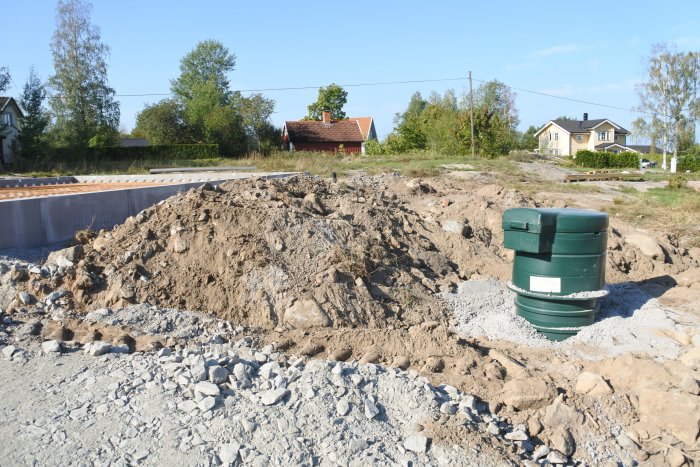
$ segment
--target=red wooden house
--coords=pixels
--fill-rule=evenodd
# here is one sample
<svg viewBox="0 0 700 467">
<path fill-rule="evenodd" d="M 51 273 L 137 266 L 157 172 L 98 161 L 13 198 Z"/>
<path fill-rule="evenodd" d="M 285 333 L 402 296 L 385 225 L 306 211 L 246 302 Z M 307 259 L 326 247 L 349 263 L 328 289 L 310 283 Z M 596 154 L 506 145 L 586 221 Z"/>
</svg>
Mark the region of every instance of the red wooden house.
<svg viewBox="0 0 700 467">
<path fill-rule="evenodd" d="M 364 142 L 371 137 L 376 138 L 376 134 L 372 117 L 354 118 L 337 121 L 331 121 L 330 112 L 323 112 L 323 119 L 319 121 L 286 121 L 282 133 L 283 146 L 285 150 L 295 151 L 364 153 Z"/>
</svg>

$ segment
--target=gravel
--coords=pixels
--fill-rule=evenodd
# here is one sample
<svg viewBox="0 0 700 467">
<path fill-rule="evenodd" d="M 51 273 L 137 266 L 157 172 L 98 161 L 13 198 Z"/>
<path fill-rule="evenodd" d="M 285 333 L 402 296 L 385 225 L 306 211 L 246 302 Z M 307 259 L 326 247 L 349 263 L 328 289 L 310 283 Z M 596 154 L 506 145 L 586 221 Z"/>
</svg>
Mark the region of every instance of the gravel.
<svg viewBox="0 0 700 467">
<path fill-rule="evenodd" d="M 530 323 L 515 314 L 514 295 L 503 282 L 494 279 L 463 281 L 454 293 L 448 292 L 440 294 L 457 319 L 456 331 L 463 335 L 473 337 L 484 337 L 491 340 L 503 340 L 530 347 L 558 349 L 565 353 L 586 358 L 601 358 L 631 352 L 645 352 L 654 357 L 673 359 L 677 358 L 683 347 L 675 340 L 662 334 L 664 330 L 673 332 L 681 330 L 674 318 L 676 313 L 660 304 L 657 300 L 634 283 L 612 284 L 605 287 L 605 295 L 599 300 L 600 308 L 594 324 L 583 328 L 577 335 L 562 342 L 553 342 L 540 335 Z"/>
</svg>

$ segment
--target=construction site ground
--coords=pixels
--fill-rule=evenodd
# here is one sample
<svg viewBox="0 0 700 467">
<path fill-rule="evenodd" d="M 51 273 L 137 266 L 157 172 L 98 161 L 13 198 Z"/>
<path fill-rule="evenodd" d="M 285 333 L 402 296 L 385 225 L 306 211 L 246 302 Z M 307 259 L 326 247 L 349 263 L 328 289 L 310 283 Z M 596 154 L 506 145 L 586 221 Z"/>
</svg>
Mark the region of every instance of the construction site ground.
<svg viewBox="0 0 700 467">
<path fill-rule="evenodd" d="M 589 182 L 596 189 L 563 188 L 559 168 L 547 163 L 522 163 L 517 180 L 511 184 L 499 173 L 470 170 L 470 166 L 446 165 L 439 176 L 422 178 L 355 172 L 340 178 L 300 176 L 273 180 L 241 180 L 190 190 L 147 209 L 110 231 L 80 233 L 73 245 L 40 259 L 31 252 L 14 252 L 0 261 L 0 388 L 0 455 L 8 464 L 281 465 L 696 465 L 699 459 L 700 403 L 700 249 L 692 212 L 667 226 L 619 213 L 637 200 L 628 190 L 661 188 L 664 182 Z M 607 291 L 595 324 L 560 344 L 547 340 L 514 312 L 513 295 L 505 286 L 511 275 L 513 252 L 503 248 L 502 215 L 505 208 L 530 206 L 599 209 L 611 213 L 606 268 Z"/>
</svg>

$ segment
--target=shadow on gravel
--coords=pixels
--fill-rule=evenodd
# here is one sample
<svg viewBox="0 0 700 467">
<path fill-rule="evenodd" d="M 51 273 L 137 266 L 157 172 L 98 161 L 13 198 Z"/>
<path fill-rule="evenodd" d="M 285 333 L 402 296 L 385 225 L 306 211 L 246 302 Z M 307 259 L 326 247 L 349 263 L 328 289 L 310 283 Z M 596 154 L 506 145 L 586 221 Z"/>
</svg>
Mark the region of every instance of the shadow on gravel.
<svg viewBox="0 0 700 467">
<path fill-rule="evenodd" d="M 633 316 L 635 312 L 642 308 L 649 300 L 660 297 L 670 289 L 677 285 L 676 281 L 669 275 L 664 275 L 642 281 L 632 281 L 615 284 L 610 284 L 606 287 L 609 292 L 607 296 L 601 299 L 599 310 L 596 316 L 596 322 L 615 317 L 629 318 Z"/>
</svg>

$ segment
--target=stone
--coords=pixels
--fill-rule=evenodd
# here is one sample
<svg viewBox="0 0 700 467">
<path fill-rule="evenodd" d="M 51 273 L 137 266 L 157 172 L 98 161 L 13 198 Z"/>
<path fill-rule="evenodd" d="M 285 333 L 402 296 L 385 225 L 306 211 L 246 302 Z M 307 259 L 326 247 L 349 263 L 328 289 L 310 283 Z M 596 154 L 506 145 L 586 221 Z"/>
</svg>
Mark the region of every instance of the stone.
<svg viewBox="0 0 700 467">
<path fill-rule="evenodd" d="M 543 429 L 543 425 L 542 424 L 536 416 L 535 416 L 528 418 L 528 432 L 531 436 L 535 436 L 539 434 Z"/>
<path fill-rule="evenodd" d="M 505 404 L 518 410 L 537 409 L 547 406 L 557 395 L 555 386 L 541 378 L 533 377 L 514 379 L 507 382 L 503 387 L 500 393 L 501 401 Z"/>
<path fill-rule="evenodd" d="M 532 460 L 536 461 L 546 456 L 550 453 L 550 448 L 546 445 L 541 445 L 536 448 L 532 454 Z"/>
<path fill-rule="evenodd" d="M 685 365 L 695 370 L 700 370 L 700 346 L 696 346 L 681 356 L 679 360 Z"/>
<path fill-rule="evenodd" d="M 567 456 L 571 456 L 575 452 L 576 446 L 575 441 L 570 431 L 566 428 L 560 425 L 549 438 L 549 444 L 551 448 Z"/>
<path fill-rule="evenodd" d="M 381 357 L 379 353 L 373 350 L 369 350 L 371 351 L 366 352 L 361 358 L 359 362 L 361 364 L 366 364 L 370 363 L 375 364 L 379 363 L 381 359 Z"/>
<path fill-rule="evenodd" d="M 216 396 L 220 394 L 220 390 L 218 386 L 212 382 L 206 381 L 199 381 L 194 386 L 194 390 L 206 396 Z"/>
<path fill-rule="evenodd" d="M 48 255 L 46 262 L 48 264 L 54 264 L 59 267 L 71 267 L 83 257 L 84 251 L 82 245 L 77 245 L 75 246 L 53 252 Z"/>
<path fill-rule="evenodd" d="M 265 391 L 259 394 L 260 400 L 263 405 L 267 406 L 275 404 L 281 400 L 289 394 L 289 391 L 283 388 L 278 388 Z"/>
<path fill-rule="evenodd" d="M 11 358 L 14 353 L 15 353 L 17 349 L 15 346 L 11 345 L 6 345 L 8 346 L 3 347 L 2 351 L 3 355 L 7 358 Z"/>
<path fill-rule="evenodd" d="M 449 402 L 444 402 L 440 407 L 440 411 L 442 414 L 449 415 L 455 415 L 457 412 L 457 406 Z"/>
<path fill-rule="evenodd" d="M 641 232 L 632 232 L 625 235 L 625 241 L 630 244 L 638 248 L 644 255 L 653 259 L 662 260 L 665 258 L 664 252 L 657 240 L 650 236 Z"/>
<path fill-rule="evenodd" d="M 363 402 L 364 402 L 364 411 L 365 415 L 368 419 L 372 419 L 378 415 L 379 414 L 379 410 L 377 407 L 371 400 L 366 398 Z"/>
<path fill-rule="evenodd" d="M 337 415 L 342 417 L 346 415 L 350 412 L 350 404 L 347 398 L 342 398 L 337 402 L 336 407 L 336 411 Z"/>
<path fill-rule="evenodd" d="M 189 248 L 188 242 L 178 235 L 170 242 L 170 249 L 174 252 L 180 254 L 186 252 Z"/>
<path fill-rule="evenodd" d="M 500 434 L 500 429 L 497 424 L 492 421 L 488 423 L 486 430 L 491 434 L 495 436 Z"/>
<path fill-rule="evenodd" d="M 529 440 L 529 439 L 528 435 L 524 432 L 519 430 L 515 430 L 513 431 L 508 433 L 504 435 L 504 438 L 508 440 L 515 441 L 525 441 Z"/>
<path fill-rule="evenodd" d="M 215 384 L 220 384 L 225 383 L 228 379 L 229 375 L 229 371 L 225 368 L 221 366 L 217 365 L 212 365 L 214 366 L 209 367 L 208 371 L 209 375 L 209 381 Z"/>
<path fill-rule="evenodd" d="M 275 376 L 280 373 L 281 369 L 279 363 L 275 362 L 268 362 L 263 364 L 258 371 L 258 373 L 262 378 L 270 380 L 270 379 L 274 379 Z"/>
<path fill-rule="evenodd" d="M 178 405 L 178 409 L 182 411 L 182 412 L 189 413 L 198 408 L 198 404 L 195 401 L 191 400 L 186 400 L 184 401 L 179 403 Z"/>
<path fill-rule="evenodd" d="M 100 356 L 109 353 L 112 347 L 110 343 L 98 340 L 93 342 L 89 345 L 89 354 L 92 356 Z"/>
<path fill-rule="evenodd" d="M 35 297 L 32 295 L 26 292 L 20 292 L 19 294 L 19 298 L 20 302 L 24 305 L 30 305 L 36 301 Z"/>
<path fill-rule="evenodd" d="M 329 354 L 329 360 L 334 361 L 345 361 L 352 356 L 352 349 L 346 347 L 336 349 Z"/>
<path fill-rule="evenodd" d="M 215 407 L 217 402 L 215 397 L 211 396 L 207 396 L 202 399 L 202 400 L 198 402 L 198 406 L 202 412 L 207 412 L 211 410 Z"/>
<path fill-rule="evenodd" d="M 695 377 L 690 374 L 685 374 L 682 378 L 679 384 L 679 388 L 684 391 L 690 394 L 696 395 L 700 395 L 700 383 Z"/>
<path fill-rule="evenodd" d="M 56 353 L 60 352 L 60 345 L 58 341 L 56 340 L 50 340 L 42 343 L 42 349 L 43 353 L 47 354 L 50 353 Z"/>
<path fill-rule="evenodd" d="M 495 360 L 504 367 L 508 375 L 515 379 L 522 378 L 527 378 L 529 374 L 524 365 L 519 361 L 495 349 L 490 349 L 488 356 Z"/>
<path fill-rule="evenodd" d="M 412 434 L 404 440 L 403 447 L 407 450 L 417 453 L 424 453 L 427 451 L 430 438 L 420 434 Z"/>
<path fill-rule="evenodd" d="M 693 445 L 698 437 L 700 429 L 700 400 L 697 396 L 685 393 L 670 392 L 651 389 L 643 389 L 639 395 L 639 412 L 642 421 L 647 421 L 668 432 L 688 445 Z"/>
<path fill-rule="evenodd" d="M 580 394 L 586 394 L 594 396 L 601 396 L 614 393 L 612 389 L 602 376 L 596 373 L 588 372 L 582 372 L 577 379 L 574 391 Z"/>
<path fill-rule="evenodd" d="M 218 456 L 223 465 L 229 465 L 235 463 L 238 457 L 241 446 L 239 443 L 225 443 L 227 444 L 222 444 L 219 448 Z"/>
<path fill-rule="evenodd" d="M 309 193 L 303 198 L 304 204 L 317 213 L 323 215 L 326 213 L 326 209 L 321 202 L 320 197 L 315 193 Z"/>
<path fill-rule="evenodd" d="M 290 307 L 285 311 L 284 316 L 285 322 L 296 329 L 306 329 L 316 327 L 330 327 L 331 321 L 318 303 L 312 299 L 307 300 L 298 300 Z"/>
<path fill-rule="evenodd" d="M 465 227 L 466 227 L 464 223 L 456 220 L 448 220 L 442 223 L 442 229 L 447 232 L 457 234 L 464 237 L 465 231 Z"/>
<path fill-rule="evenodd" d="M 553 464 L 566 464 L 568 461 L 568 457 L 562 453 L 558 451 L 554 450 L 552 450 L 547 456 L 546 460 Z"/>
<path fill-rule="evenodd" d="M 207 373 L 206 368 L 203 362 L 197 362 L 190 367 L 190 372 L 192 377 L 192 381 L 196 383 L 201 381 L 205 381 L 207 378 Z"/>
<path fill-rule="evenodd" d="M 561 395 L 553 403 L 545 408 L 542 420 L 543 425 L 552 428 L 563 426 L 569 426 L 582 425 L 585 420 L 584 415 L 574 408 L 564 403 Z"/>
<path fill-rule="evenodd" d="M 669 449 L 666 455 L 666 459 L 670 467 L 681 467 L 687 464 L 686 458 L 680 450 L 676 449 Z"/>
</svg>

